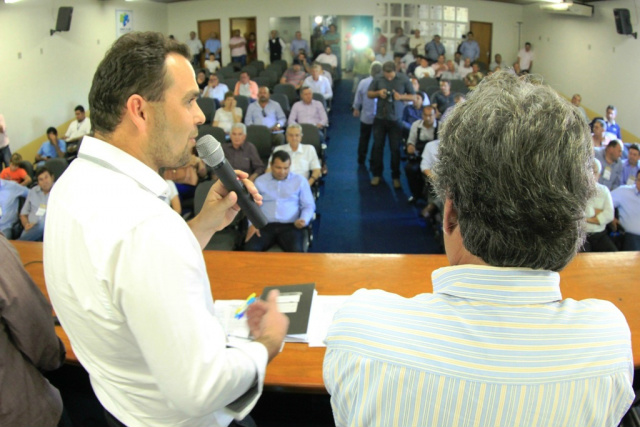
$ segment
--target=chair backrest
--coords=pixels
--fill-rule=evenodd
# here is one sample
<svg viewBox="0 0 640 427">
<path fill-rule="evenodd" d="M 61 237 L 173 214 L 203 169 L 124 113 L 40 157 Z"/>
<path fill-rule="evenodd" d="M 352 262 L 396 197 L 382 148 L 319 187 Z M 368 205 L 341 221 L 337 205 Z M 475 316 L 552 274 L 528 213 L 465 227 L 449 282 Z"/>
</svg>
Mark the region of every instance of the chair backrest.
<svg viewBox="0 0 640 427">
<path fill-rule="evenodd" d="M 301 143 L 311 145 L 315 148 L 319 159 L 324 159 L 324 154 L 322 144 L 320 136 L 318 129 L 315 125 L 307 123 L 303 123 L 299 125 L 303 128 L 302 129 L 303 136 L 302 137 Z"/>
<path fill-rule="evenodd" d="M 280 83 L 275 85 L 274 89 L 274 93 L 283 93 L 288 97 L 289 101 L 289 105 L 291 106 L 298 100 L 298 95 L 294 86 L 288 83 L 282 84 Z"/>
<path fill-rule="evenodd" d="M 215 127 L 209 124 L 204 124 L 199 126 L 198 131 L 198 139 L 207 134 L 211 135 L 217 140 L 221 143 L 225 142 L 226 138 L 226 135 L 223 129 L 219 127 Z"/>
<path fill-rule="evenodd" d="M 281 59 L 279 60 L 273 61 L 272 64 L 275 64 L 279 66 L 282 74 L 284 72 L 288 67 L 288 65 L 286 61 Z"/>
<path fill-rule="evenodd" d="M 30 162 L 26 160 L 23 160 L 19 165 L 19 167 L 25 170 L 29 176 L 29 177 L 34 178 L 34 171 L 33 164 Z"/>
<path fill-rule="evenodd" d="M 265 165 L 266 166 L 272 151 L 272 136 L 270 130 L 266 126 L 254 124 L 247 126 L 247 141 L 254 144 L 260 157 Z"/>
<path fill-rule="evenodd" d="M 327 109 L 327 103 L 325 98 L 322 94 L 318 93 L 313 93 L 312 98 L 315 100 L 319 101 L 323 106 L 326 112 Z"/>
<path fill-rule="evenodd" d="M 221 77 L 227 78 L 232 77 L 235 71 L 233 67 L 229 65 L 222 67 L 218 70 L 217 74 L 221 75 Z"/>
<path fill-rule="evenodd" d="M 423 77 L 418 80 L 419 84 L 419 89 L 424 92 L 428 93 L 428 89 L 433 87 L 438 88 L 439 88 L 439 83 L 437 79 L 429 77 Z"/>
<path fill-rule="evenodd" d="M 255 67 L 259 72 L 265 69 L 265 64 L 263 61 L 259 60 L 252 60 L 250 64 L 250 65 Z"/>
<path fill-rule="evenodd" d="M 265 86 L 271 89 L 271 85 L 270 84 L 271 82 L 269 78 L 267 77 L 259 76 L 261 77 L 256 77 L 251 80 L 255 81 L 259 88 Z"/>
<path fill-rule="evenodd" d="M 210 180 L 205 180 L 207 181 L 200 182 L 197 186 L 195 190 L 194 199 L 194 216 L 199 213 L 209 192 L 209 191 L 214 183 L 214 181 Z"/>
<path fill-rule="evenodd" d="M 273 69 L 269 70 L 270 69 L 266 69 L 260 72 L 260 77 L 268 79 L 268 87 L 272 90 L 278 82 L 279 80 L 279 75 Z"/>
<path fill-rule="evenodd" d="M 233 67 L 235 71 L 240 71 L 243 65 L 239 62 L 231 62 L 229 65 Z"/>
<path fill-rule="evenodd" d="M 465 85 L 463 80 L 451 80 L 450 82 L 451 88 L 451 92 L 454 93 L 458 92 L 461 93 L 465 94 L 469 92 L 469 88 Z"/>
<path fill-rule="evenodd" d="M 242 112 L 242 120 L 244 120 L 248 108 L 249 102 L 249 98 L 245 96 L 241 95 L 236 95 L 235 98 L 237 102 L 237 107 L 241 108 Z"/>
<path fill-rule="evenodd" d="M 251 79 L 258 76 L 258 72 L 257 68 L 251 65 L 246 65 L 240 70 L 249 74 Z"/>
<path fill-rule="evenodd" d="M 278 102 L 280 105 L 283 111 L 287 117 L 288 118 L 290 112 L 290 108 L 289 99 L 284 93 L 273 93 L 270 98 L 274 101 Z"/>
<path fill-rule="evenodd" d="M 264 69 L 275 72 L 278 76 L 281 76 L 284 72 L 285 71 L 281 70 L 281 66 L 282 65 L 273 63 L 271 64 L 270 64 Z"/>
<path fill-rule="evenodd" d="M 214 99 L 206 97 L 201 97 L 197 99 L 197 103 L 200 108 L 205 116 L 205 123 L 212 123 L 215 114 L 216 108 L 216 104 Z"/>
<path fill-rule="evenodd" d="M 64 172 L 68 166 L 68 161 L 63 158 L 51 158 L 46 161 L 44 166 L 53 174 L 56 180 L 60 178 L 60 177 Z"/>
<path fill-rule="evenodd" d="M 435 86 L 431 86 L 433 87 L 428 87 L 425 91 L 425 92 L 429 97 L 430 101 L 433 102 L 433 95 L 440 90 L 439 87 Z"/>
</svg>

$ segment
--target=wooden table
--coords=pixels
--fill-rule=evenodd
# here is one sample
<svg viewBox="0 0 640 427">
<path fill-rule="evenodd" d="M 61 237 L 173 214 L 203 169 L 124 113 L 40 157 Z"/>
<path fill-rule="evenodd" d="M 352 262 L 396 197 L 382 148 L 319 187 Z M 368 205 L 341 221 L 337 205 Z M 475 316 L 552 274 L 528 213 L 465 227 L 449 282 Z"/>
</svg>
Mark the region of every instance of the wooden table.
<svg viewBox="0 0 640 427">
<path fill-rule="evenodd" d="M 214 298 L 221 299 L 243 299 L 252 292 L 259 292 L 267 285 L 315 282 L 319 295 L 348 295 L 360 288 L 379 288 L 408 297 L 421 293 L 432 291 L 431 272 L 440 267 L 449 265 L 444 255 L 386 255 L 364 254 L 300 254 L 206 251 L 204 255 Z M 622 252 L 605 254 L 579 254 L 561 274 L 561 288 L 563 297 L 576 299 L 597 298 L 613 302 L 624 314 L 631 329 L 635 367 L 640 367 L 640 311 L 634 295 L 640 292 L 640 252 Z M 322 377 L 322 364 L 325 348 L 310 348 L 305 344 L 287 343 L 282 353 L 268 366 L 265 386 L 277 389 L 316 392 L 325 392 Z M 27 270 L 46 295 L 42 263 L 42 243 L 12 242 L 18 249 Z M 57 332 L 67 347 L 67 360 L 71 363 L 78 363 L 63 329 L 57 326 Z"/>
</svg>

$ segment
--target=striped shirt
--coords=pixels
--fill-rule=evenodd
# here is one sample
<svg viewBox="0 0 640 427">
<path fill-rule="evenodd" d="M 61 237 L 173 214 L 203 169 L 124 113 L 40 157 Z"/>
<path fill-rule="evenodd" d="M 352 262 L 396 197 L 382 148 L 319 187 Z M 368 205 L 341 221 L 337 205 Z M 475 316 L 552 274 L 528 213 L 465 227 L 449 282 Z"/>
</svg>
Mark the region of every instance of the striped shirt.
<svg viewBox="0 0 640 427">
<path fill-rule="evenodd" d="M 409 299 L 379 290 L 358 290 L 337 312 L 326 339 L 327 350 L 324 362 L 324 382 L 330 394 L 335 421 L 337 426 L 510 426 L 581 426 L 616 426 L 635 397 L 632 388 L 633 366 L 629 328 L 622 313 L 610 302 L 598 300 L 561 300 L 558 274 L 547 271 L 465 265 L 438 269 L 432 275 L 434 293 L 418 295 Z"/>
</svg>

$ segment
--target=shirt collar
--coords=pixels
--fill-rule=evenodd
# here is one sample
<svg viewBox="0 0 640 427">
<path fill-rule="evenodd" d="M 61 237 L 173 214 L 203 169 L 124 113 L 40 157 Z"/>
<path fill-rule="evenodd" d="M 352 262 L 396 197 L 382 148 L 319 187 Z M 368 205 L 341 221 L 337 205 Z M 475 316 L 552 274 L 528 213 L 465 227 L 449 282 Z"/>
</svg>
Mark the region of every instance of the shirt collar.
<svg viewBox="0 0 640 427">
<path fill-rule="evenodd" d="M 78 157 L 94 163 L 118 173 L 128 176 L 135 181 L 143 188 L 152 193 L 157 197 L 166 199 L 169 193 L 168 184 L 161 176 L 139 160 L 111 144 L 93 137 L 85 136 L 79 151 Z"/>
<path fill-rule="evenodd" d="M 478 300 L 497 304 L 520 305 L 548 303 L 561 300 L 562 298 L 559 286 L 559 274 L 551 271 L 520 268 L 497 267 L 473 265 L 463 265 L 459 266 L 445 267 L 435 270 L 432 274 L 432 278 L 434 293 L 448 295 L 466 299 Z"/>
</svg>

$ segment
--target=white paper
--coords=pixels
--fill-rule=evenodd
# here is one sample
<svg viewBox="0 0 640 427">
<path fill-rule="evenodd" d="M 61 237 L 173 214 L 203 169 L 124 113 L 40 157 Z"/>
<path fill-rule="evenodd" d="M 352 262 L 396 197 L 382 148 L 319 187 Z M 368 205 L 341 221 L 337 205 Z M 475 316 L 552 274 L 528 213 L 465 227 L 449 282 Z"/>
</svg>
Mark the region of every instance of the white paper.
<svg viewBox="0 0 640 427">
<path fill-rule="evenodd" d="M 235 313 L 238 308 L 244 305 L 245 300 L 216 300 L 214 303 L 215 314 L 227 335 L 229 342 L 238 341 L 245 342 L 250 339 L 250 333 L 247 321 L 246 315 L 239 319 L 235 319 Z"/>
<path fill-rule="evenodd" d="M 326 347 L 324 341 L 335 314 L 339 307 L 344 303 L 348 296 L 344 295 L 340 296 L 322 296 L 316 295 L 314 298 L 307 334 L 309 347 Z"/>
<path fill-rule="evenodd" d="M 302 294 L 301 292 L 284 292 L 279 295 L 277 299 L 277 303 L 279 310 L 283 313 L 297 313 L 298 309 L 299 302 Z"/>
</svg>

